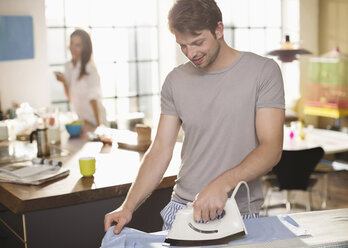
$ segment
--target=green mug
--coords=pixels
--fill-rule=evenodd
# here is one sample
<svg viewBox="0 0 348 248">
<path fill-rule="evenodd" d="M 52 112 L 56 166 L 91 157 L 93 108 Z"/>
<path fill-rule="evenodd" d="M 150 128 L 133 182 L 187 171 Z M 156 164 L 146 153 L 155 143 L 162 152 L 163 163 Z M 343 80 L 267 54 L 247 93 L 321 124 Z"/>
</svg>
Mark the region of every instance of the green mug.
<svg viewBox="0 0 348 248">
<path fill-rule="evenodd" d="M 79 165 L 81 174 L 86 177 L 91 176 L 95 173 L 96 167 L 96 159 L 93 157 L 83 157 L 79 158 Z"/>
</svg>

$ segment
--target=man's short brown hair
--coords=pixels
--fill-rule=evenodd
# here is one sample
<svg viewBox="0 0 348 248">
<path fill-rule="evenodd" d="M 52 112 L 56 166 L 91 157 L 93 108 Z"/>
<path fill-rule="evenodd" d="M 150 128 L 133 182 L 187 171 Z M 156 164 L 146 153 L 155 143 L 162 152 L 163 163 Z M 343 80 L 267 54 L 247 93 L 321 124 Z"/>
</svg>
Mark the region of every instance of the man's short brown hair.
<svg viewBox="0 0 348 248">
<path fill-rule="evenodd" d="M 175 30 L 181 33 L 190 33 L 197 36 L 198 31 L 202 30 L 207 29 L 214 35 L 218 22 L 222 21 L 222 16 L 221 12 L 219 8 L 214 0 L 176 0 L 173 6 L 169 12 L 168 18 L 170 30 L 173 34 Z"/>
</svg>

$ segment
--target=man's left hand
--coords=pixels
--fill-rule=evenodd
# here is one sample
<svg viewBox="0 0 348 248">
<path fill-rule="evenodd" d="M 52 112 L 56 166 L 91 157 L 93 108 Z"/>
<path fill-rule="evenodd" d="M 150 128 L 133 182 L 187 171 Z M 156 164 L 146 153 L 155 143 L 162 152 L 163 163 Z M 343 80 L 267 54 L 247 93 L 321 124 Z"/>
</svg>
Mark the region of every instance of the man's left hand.
<svg viewBox="0 0 348 248">
<path fill-rule="evenodd" d="M 199 221 L 203 220 L 204 222 L 215 219 L 217 215 L 221 215 L 225 206 L 227 200 L 228 194 L 228 190 L 226 184 L 221 177 L 216 179 L 208 185 L 198 194 L 197 194 L 193 203 L 194 211 L 194 217 L 195 221 Z"/>
</svg>

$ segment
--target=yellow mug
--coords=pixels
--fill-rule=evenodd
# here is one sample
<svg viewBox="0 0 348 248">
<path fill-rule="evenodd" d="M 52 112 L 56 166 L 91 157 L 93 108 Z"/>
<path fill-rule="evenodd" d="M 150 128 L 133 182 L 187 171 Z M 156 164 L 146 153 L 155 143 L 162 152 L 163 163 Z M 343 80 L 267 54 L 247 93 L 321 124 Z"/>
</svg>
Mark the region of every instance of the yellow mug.
<svg viewBox="0 0 348 248">
<path fill-rule="evenodd" d="M 86 177 L 91 176 L 95 173 L 96 167 L 96 161 L 94 157 L 83 157 L 79 158 L 79 165 L 81 174 Z"/>
</svg>

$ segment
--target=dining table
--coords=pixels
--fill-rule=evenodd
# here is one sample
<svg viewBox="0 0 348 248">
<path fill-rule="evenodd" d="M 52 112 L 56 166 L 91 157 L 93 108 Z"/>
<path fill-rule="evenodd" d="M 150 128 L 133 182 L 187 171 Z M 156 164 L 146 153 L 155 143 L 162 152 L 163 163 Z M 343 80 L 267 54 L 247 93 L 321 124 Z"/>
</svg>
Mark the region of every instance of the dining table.
<svg viewBox="0 0 348 248">
<path fill-rule="evenodd" d="M 325 155 L 338 154 L 336 153 L 348 152 L 348 133 L 343 132 L 339 131 L 335 131 L 326 129 L 315 128 L 311 126 L 307 127 L 294 128 L 286 126 L 284 126 L 284 131 L 283 150 L 296 150 L 312 148 L 320 146 L 324 149 Z"/>
<path fill-rule="evenodd" d="M 291 126 L 284 126 L 283 150 L 297 150 L 308 149 L 316 147 L 321 147 L 324 151 L 324 157 L 320 160 L 319 164 L 315 167 L 314 174 L 321 177 L 323 181 L 322 188 L 319 193 L 320 193 L 322 198 L 321 209 L 326 209 L 327 205 L 327 201 L 329 194 L 330 181 L 329 177 L 332 173 L 336 173 L 337 170 L 341 170 L 348 167 L 348 163 L 345 161 L 336 161 L 336 155 L 348 152 L 348 133 L 325 129 L 315 128 L 310 125 L 305 128 L 301 122 L 293 122 Z"/>
</svg>

